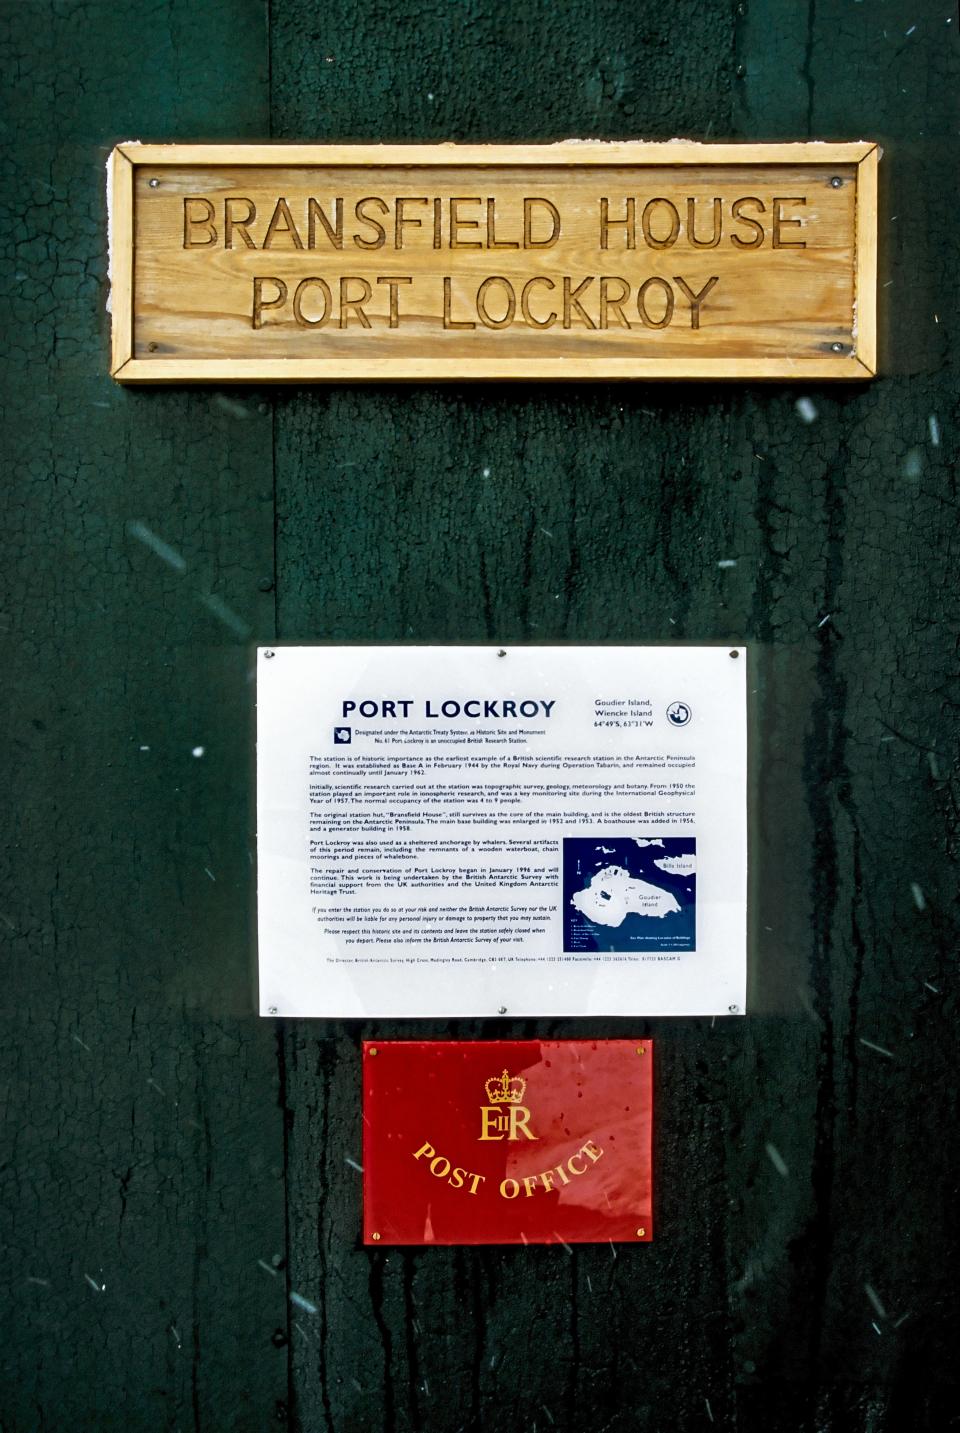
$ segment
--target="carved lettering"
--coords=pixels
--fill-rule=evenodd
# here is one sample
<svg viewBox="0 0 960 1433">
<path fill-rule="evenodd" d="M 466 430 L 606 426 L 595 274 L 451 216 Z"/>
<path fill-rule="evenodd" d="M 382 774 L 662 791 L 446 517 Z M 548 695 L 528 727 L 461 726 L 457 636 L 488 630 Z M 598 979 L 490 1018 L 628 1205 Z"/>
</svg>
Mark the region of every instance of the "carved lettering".
<svg viewBox="0 0 960 1433">
<path fill-rule="evenodd" d="M 784 215 L 781 206 L 785 204 L 806 205 L 806 197 L 786 197 L 772 199 L 773 218 L 772 233 L 772 248 L 806 248 L 805 240 L 787 239 L 782 238 L 782 229 L 790 227 L 802 228 L 803 218 L 789 218 Z"/>
<path fill-rule="evenodd" d="M 462 218 L 459 211 L 459 205 L 470 204 L 480 205 L 482 201 L 480 197 L 452 197 L 449 201 L 449 245 L 450 249 L 459 248 L 481 249 L 484 245 L 478 240 L 465 240 L 460 237 L 460 229 L 479 230 L 480 226 L 479 219 Z"/>
<path fill-rule="evenodd" d="M 636 200 L 632 195 L 625 199 L 625 218 L 611 218 L 609 212 L 609 199 L 605 196 L 600 198 L 600 248 L 605 251 L 609 245 L 609 229 L 614 226 L 625 226 L 625 246 L 629 251 L 636 248 Z"/>
<path fill-rule="evenodd" d="M 765 206 L 762 200 L 754 196 L 744 196 L 734 201 L 731 208 L 732 215 L 735 220 L 750 227 L 753 231 L 753 238 L 746 239 L 737 234 L 731 234 L 731 243 L 736 247 L 742 249 L 752 249 L 762 246 L 764 242 L 765 232 L 762 224 L 757 220 L 743 213 L 744 206 L 748 205 L 755 206 L 760 213 L 766 213 Z"/>
<path fill-rule="evenodd" d="M 599 325 L 602 330 L 609 328 L 609 311 L 613 309 L 618 324 L 626 329 L 630 329 L 630 324 L 623 312 L 622 304 L 630 295 L 630 284 L 621 277 L 610 277 L 604 276 L 600 278 L 599 291 Z M 610 290 L 611 285 L 619 285 L 619 293 L 611 295 Z"/>
<path fill-rule="evenodd" d="M 588 328 L 595 329 L 596 325 L 578 300 L 580 296 L 593 281 L 593 276 L 589 276 L 574 288 L 572 279 L 568 276 L 563 277 L 563 326 L 565 330 L 572 327 L 573 310 L 576 309 L 578 315 Z"/>
<path fill-rule="evenodd" d="M 486 201 L 486 236 L 488 249 L 518 249 L 520 245 L 520 240 L 497 240 L 496 233 L 495 213 L 496 199 L 489 196 Z"/>
<path fill-rule="evenodd" d="M 316 226 L 318 220 L 328 240 L 335 249 L 343 249 L 344 203 L 342 196 L 334 199 L 334 218 L 332 223 L 327 217 L 318 201 L 312 196 L 308 198 L 308 220 L 307 227 L 308 237 L 307 241 L 309 249 L 314 250 L 316 243 Z"/>
<path fill-rule="evenodd" d="M 433 169 L 407 163 L 381 167 L 305 167 L 302 182 L 294 165 L 275 170 L 272 193 L 263 167 L 230 174 L 212 195 L 171 190 L 137 188 L 138 204 L 149 198 L 148 233 L 164 222 L 175 227 L 165 243 L 192 252 L 180 260 L 192 286 L 204 283 L 220 332 L 249 295 L 249 327 L 268 334 L 257 341 L 264 356 L 317 357 L 329 374 L 341 357 L 352 366 L 369 333 L 372 356 L 404 362 L 422 346 L 459 361 L 486 363 L 492 372 L 519 373 L 542 352 L 552 375 L 566 371 L 558 358 L 584 373 L 609 355 L 618 374 L 663 357 L 682 360 L 696 349 L 708 373 L 741 342 L 765 343 L 754 331 L 768 325 L 782 348 L 812 348 L 830 304 L 824 289 L 836 267 L 834 236 L 856 215 L 856 194 L 842 182 L 818 195 L 815 209 L 803 194 L 773 195 L 773 188 L 803 188 L 803 168 L 723 166 L 686 171 L 679 165 L 631 168 L 612 161 L 607 171 L 573 163 L 571 176 L 531 164 L 529 173 L 479 164 L 456 171 L 452 160 Z M 528 1129 L 497 1124 L 520 1116 L 492 1115 L 482 1138 L 533 1138 Z M 249 274 L 249 251 L 279 251 L 269 265 L 282 273 Z M 391 262 L 367 257 L 383 249 L 406 255 L 395 262 L 408 273 L 380 274 L 365 271 Z M 550 1175 L 554 1189 L 580 1172 L 566 1162 Z M 170 266 L 169 251 L 144 292 L 155 294 Z M 770 249 L 797 251 L 770 270 Z M 843 313 L 831 317 L 830 333 L 843 330 Z M 822 241 L 816 223 L 828 219 L 827 242 Z M 201 250 L 225 255 L 208 266 Z M 383 184 L 384 194 L 362 192 L 370 183 Z M 528 192 L 543 179 L 545 193 Z"/>
<path fill-rule="evenodd" d="M 645 243 L 650 247 L 658 250 L 670 247 L 676 242 L 680 232 L 680 217 L 676 206 L 667 198 L 657 197 L 650 200 L 644 207 L 641 217 L 641 226 Z M 668 226 L 667 232 L 661 236 L 655 235 L 653 230 L 654 216 L 657 206 L 662 206 L 662 214 L 658 215 L 658 222 L 665 218 Z"/>
<path fill-rule="evenodd" d="M 444 275 L 443 282 L 443 329 L 448 330 L 471 330 L 476 328 L 475 322 L 468 320 L 454 320 L 452 316 L 452 278 Z"/>
<path fill-rule="evenodd" d="M 370 320 L 361 306 L 372 298 L 372 287 L 366 279 L 360 276 L 341 276 L 339 287 L 340 308 L 339 325 L 341 329 L 347 328 L 350 310 L 354 310 L 362 326 L 368 330 L 371 326 Z M 361 291 L 359 297 L 350 297 L 348 291 L 350 283 L 359 284 Z"/>
<path fill-rule="evenodd" d="M 691 310 L 691 330 L 698 330 L 700 326 L 700 308 L 706 296 L 718 282 L 718 276 L 714 275 L 709 278 L 704 286 L 696 294 L 681 276 L 674 276 L 674 280 L 690 304 Z"/>
<path fill-rule="evenodd" d="M 523 207 L 524 236 L 523 249 L 550 248 L 556 244 L 561 232 L 561 217 L 557 206 L 549 199 L 536 197 L 524 198 Z M 535 237 L 533 231 L 535 207 L 539 205 L 549 219 L 551 226 L 550 234 Z M 541 214 L 541 219 L 545 216 Z"/>
<path fill-rule="evenodd" d="M 360 248 L 372 250 L 378 249 L 386 243 L 386 231 L 383 225 L 376 219 L 367 214 L 367 206 L 378 206 L 381 214 L 389 213 L 389 207 L 384 200 L 376 196 L 369 196 L 357 201 L 354 210 L 356 220 L 375 230 L 376 238 L 370 239 L 354 234 L 353 239 L 355 245 Z"/>
<path fill-rule="evenodd" d="M 390 200 L 374 194 L 350 201 L 355 225 L 348 234 L 345 219 L 348 200 L 341 194 L 322 201 L 314 195 L 298 196 L 292 203 L 283 195 L 264 203 L 242 193 L 224 196 L 219 217 L 216 203 L 209 196 L 193 194 L 182 199 L 182 248 L 195 248 L 315 250 L 319 245 L 341 252 L 348 241 L 361 250 L 375 250 L 388 245 L 397 251 L 409 249 L 542 250 L 553 248 L 561 238 L 562 220 L 559 205 L 543 195 L 510 202 L 499 196 L 397 196 Z M 769 241 L 773 248 L 806 248 L 806 239 L 792 235 L 808 221 L 790 208 L 807 206 L 806 196 L 779 196 L 766 201 L 757 194 L 734 197 L 660 194 L 644 201 L 633 194 L 615 198 L 599 196 L 598 252 L 620 247 L 627 252 L 636 252 L 638 204 L 642 244 L 658 252 L 678 245 L 697 251 L 728 244 L 740 251 L 759 249 Z M 522 280 L 513 278 L 518 293 Z"/>
<path fill-rule="evenodd" d="M 213 204 L 203 196 L 190 196 L 183 199 L 183 248 L 209 247 L 217 242 L 217 231 L 212 221 L 215 212 Z M 193 237 L 193 230 L 198 227 L 206 230 L 206 237 L 199 239 Z M 202 206 L 202 211 L 199 216 L 191 212 L 190 206 Z"/>
<path fill-rule="evenodd" d="M 426 197 L 398 197 L 395 201 L 394 247 L 398 250 L 404 248 L 403 237 L 403 226 L 422 227 L 423 221 L 421 217 L 406 214 L 406 205 L 417 204 L 427 205 L 430 200 Z"/>
<path fill-rule="evenodd" d="M 293 312 L 296 323 L 302 327 L 322 327 L 329 319 L 332 306 L 332 298 L 329 286 L 321 277 L 309 277 L 304 279 L 296 286 L 293 302 Z M 318 316 L 311 318 L 303 313 L 303 295 L 311 288 L 317 289 L 322 299 L 323 305 L 322 311 Z"/>
<path fill-rule="evenodd" d="M 256 244 L 249 234 L 247 226 L 255 221 L 257 212 L 255 202 L 247 197 L 230 197 L 224 200 L 224 248 L 229 249 L 234 247 L 233 238 L 234 232 L 238 233 L 245 247 L 251 249 L 256 249 Z M 233 206 L 246 205 L 246 211 L 241 217 L 237 217 Z"/>
<path fill-rule="evenodd" d="M 521 292 L 521 313 L 526 324 L 532 327 L 544 329 L 552 327 L 557 322 L 557 314 L 554 308 L 545 317 L 538 320 L 529 309 L 529 300 L 531 291 L 535 285 L 541 284 L 550 290 L 554 290 L 556 286 L 553 280 L 546 276 L 536 276 L 525 283 Z"/>
<path fill-rule="evenodd" d="M 516 309 L 516 299 L 512 286 L 508 280 L 501 276 L 491 276 L 484 280 L 477 291 L 476 304 L 478 316 L 486 327 L 498 330 L 508 327 L 513 321 Z M 487 296 L 494 284 L 503 286 L 501 293 L 505 304 L 504 313 L 499 317 L 492 315 L 487 308 Z"/>
<path fill-rule="evenodd" d="M 659 277 L 655 276 L 645 281 L 640 287 L 637 296 L 637 309 L 642 322 L 647 328 L 660 329 L 667 327 L 672 321 L 675 304 L 674 294 L 669 282 Z M 648 294 L 658 288 L 663 296 L 664 310 L 659 320 L 648 309 Z"/>
<path fill-rule="evenodd" d="M 687 236 L 691 245 L 696 248 L 712 248 L 719 245 L 722 233 L 722 200 L 716 196 L 712 201 L 712 233 L 708 239 L 698 239 L 696 231 L 696 213 L 697 199 L 688 196 L 686 208 L 687 218 Z"/>
<path fill-rule="evenodd" d="M 281 307 L 286 302 L 288 290 L 283 280 L 277 277 L 255 276 L 253 282 L 252 327 L 258 330 L 262 325 L 262 315 L 265 310 Z M 265 284 L 274 284 L 277 289 L 276 297 L 268 301 L 263 296 Z"/>
<path fill-rule="evenodd" d="M 302 250 L 304 246 L 302 240 L 292 216 L 286 199 L 282 197 L 277 200 L 262 246 L 264 250 L 272 248 L 276 236 L 289 237 L 295 249 Z"/>
<path fill-rule="evenodd" d="M 399 285 L 412 285 L 413 279 L 409 276 L 382 276 L 377 278 L 377 283 L 388 286 L 389 292 L 389 328 L 394 329 L 399 326 Z"/>
</svg>

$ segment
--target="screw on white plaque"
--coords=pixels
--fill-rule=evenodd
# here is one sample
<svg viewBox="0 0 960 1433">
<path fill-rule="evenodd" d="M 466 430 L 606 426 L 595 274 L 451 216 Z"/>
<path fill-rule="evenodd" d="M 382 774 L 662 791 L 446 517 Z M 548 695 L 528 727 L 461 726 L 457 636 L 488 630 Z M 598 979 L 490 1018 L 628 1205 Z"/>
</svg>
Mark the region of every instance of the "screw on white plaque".
<svg viewBox="0 0 960 1433">
<path fill-rule="evenodd" d="M 731 1004 L 728 1008 L 729 1014 L 738 1013 L 740 1008 L 737 1004 Z"/>
<path fill-rule="evenodd" d="M 506 656 L 506 652 L 504 649 L 500 649 L 497 653 L 498 658 L 502 658 Z"/>
<path fill-rule="evenodd" d="M 507 1012 L 507 1006 L 502 1006 L 498 1008 L 498 1013 L 501 1015 L 505 1015 Z"/>
<path fill-rule="evenodd" d="M 278 1012 L 278 1007 L 274 1006 L 267 1007 L 269 1015 L 276 1015 Z"/>
<path fill-rule="evenodd" d="M 265 650 L 264 655 L 265 659 L 269 659 L 274 658 L 275 654 L 273 650 Z"/>
</svg>

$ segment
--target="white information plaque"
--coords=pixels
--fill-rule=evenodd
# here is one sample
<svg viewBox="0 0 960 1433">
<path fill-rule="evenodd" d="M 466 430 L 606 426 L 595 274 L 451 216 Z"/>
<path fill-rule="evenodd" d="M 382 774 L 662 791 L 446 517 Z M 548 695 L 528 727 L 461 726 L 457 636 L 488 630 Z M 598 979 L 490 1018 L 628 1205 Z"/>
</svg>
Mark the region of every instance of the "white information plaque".
<svg viewBox="0 0 960 1433">
<path fill-rule="evenodd" d="M 404 647 L 293 646 L 259 649 L 257 672 L 258 927 L 261 1014 L 331 1017 L 393 1016 L 682 1015 L 744 1013 L 746 983 L 746 650 L 726 647 Z"/>
</svg>

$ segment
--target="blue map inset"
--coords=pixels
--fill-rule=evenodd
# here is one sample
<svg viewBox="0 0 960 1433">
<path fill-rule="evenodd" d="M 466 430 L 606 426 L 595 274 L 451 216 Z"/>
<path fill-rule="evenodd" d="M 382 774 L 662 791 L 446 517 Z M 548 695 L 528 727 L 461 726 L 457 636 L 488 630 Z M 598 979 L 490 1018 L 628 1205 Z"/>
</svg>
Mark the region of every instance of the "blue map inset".
<svg viewBox="0 0 960 1433">
<path fill-rule="evenodd" d="M 625 837 L 563 838 L 564 898 L 564 949 L 565 953 L 694 951 L 696 947 L 696 839 L 692 837 Z"/>
</svg>

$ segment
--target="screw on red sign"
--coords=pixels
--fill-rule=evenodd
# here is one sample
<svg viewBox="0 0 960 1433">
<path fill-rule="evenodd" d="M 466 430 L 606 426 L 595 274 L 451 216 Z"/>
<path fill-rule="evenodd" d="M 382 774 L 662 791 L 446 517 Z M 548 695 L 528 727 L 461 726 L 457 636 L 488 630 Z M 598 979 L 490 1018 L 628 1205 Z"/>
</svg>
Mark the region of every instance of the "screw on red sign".
<svg viewBox="0 0 960 1433">
<path fill-rule="evenodd" d="M 364 1243 L 469 1245 L 518 1243 L 647 1242 L 652 1238 L 652 1042 L 645 1040 L 572 1041 L 379 1042 L 364 1045 Z"/>
</svg>

